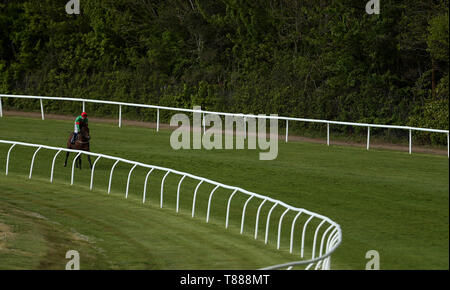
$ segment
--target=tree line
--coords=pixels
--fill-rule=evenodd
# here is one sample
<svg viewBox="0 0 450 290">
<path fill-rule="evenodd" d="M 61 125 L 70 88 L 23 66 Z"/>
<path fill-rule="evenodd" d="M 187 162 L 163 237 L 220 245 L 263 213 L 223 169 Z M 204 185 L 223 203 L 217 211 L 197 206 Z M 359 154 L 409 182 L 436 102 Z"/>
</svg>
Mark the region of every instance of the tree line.
<svg viewBox="0 0 450 290">
<path fill-rule="evenodd" d="M 392 124 L 444 129 L 449 127 L 448 87 L 449 77 L 449 26 L 448 1 L 420 0 L 382 0 L 380 15 L 370 15 L 365 12 L 366 1 L 348 0 L 151 0 L 116 0 L 112 1 L 80 0 L 81 13 L 69 15 L 65 10 L 66 0 L 1 0 L 0 8 L 0 93 L 6 93 L 103 99 L 189 108 L 197 104 L 208 110 L 231 112 L 275 114 L 286 116 L 384 124 Z M 414 138 L 423 143 L 446 144 L 446 135 L 419 133 Z M 51 112 L 73 112 L 75 104 L 52 102 L 45 106 Z M 2 99 L 6 108 L 32 109 L 32 101 Z M 131 117 L 145 120 L 154 118 L 154 112 L 128 111 Z M 94 108 L 96 115 L 115 115 L 114 108 L 102 105 Z M 299 124 L 296 130 L 323 130 L 315 125 Z M 335 128 L 344 134 L 356 133 L 357 128 Z"/>
</svg>

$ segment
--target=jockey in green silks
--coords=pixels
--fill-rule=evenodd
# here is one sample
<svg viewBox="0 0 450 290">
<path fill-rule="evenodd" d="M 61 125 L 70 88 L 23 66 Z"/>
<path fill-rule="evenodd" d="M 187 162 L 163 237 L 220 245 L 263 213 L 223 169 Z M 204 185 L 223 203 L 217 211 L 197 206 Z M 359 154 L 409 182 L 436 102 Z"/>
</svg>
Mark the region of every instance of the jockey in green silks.
<svg viewBox="0 0 450 290">
<path fill-rule="evenodd" d="M 74 131 L 73 136 L 71 142 L 71 144 L 74 144 L 77 139 L 78 134 L 80 131 L 80 126 L 88 126 L 88 121 L 87 114 L 88 113 L 84 112 L 82 114 L 75 119 Z"/>
</svg>

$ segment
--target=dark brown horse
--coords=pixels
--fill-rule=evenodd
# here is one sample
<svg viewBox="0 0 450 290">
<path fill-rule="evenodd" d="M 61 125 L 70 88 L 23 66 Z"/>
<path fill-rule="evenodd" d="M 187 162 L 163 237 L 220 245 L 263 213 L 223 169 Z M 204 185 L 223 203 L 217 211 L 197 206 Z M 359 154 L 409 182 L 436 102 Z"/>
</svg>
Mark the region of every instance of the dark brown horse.
<svg viewBox="0 0 450 290">
<path fill-rule="evenodd" d="M 67 148 L 70 149 L 81 150 L 90 152 L 90 147 L 89 143 L 90 139 L 89 128 L 86 126 L 80 126 L 80 132 L 78 135 L 77 139 L 74 144 L 71 144 L 72 136 L 73 138 L 73 133 L 70 135 L 67 144 Z M 76 167 L 81 169 L 81 157 L 78 157 L 75 161 Z M 64 167 L 66 167 L 68 158 L 70 153 L 71 152 L 66 152 L 66 156 L 64 164 Z M 89 155 L 87 155 L 87 158 L 89 162 L 90 166 L 91 170 L 92 169 L 92 165 L 91 160 Z"/>
</svg>

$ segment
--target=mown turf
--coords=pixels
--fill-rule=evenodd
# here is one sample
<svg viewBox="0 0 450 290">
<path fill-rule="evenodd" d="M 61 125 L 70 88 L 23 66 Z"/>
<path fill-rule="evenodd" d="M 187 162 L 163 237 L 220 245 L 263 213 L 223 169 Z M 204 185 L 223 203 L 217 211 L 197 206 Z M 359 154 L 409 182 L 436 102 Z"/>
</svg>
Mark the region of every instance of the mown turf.
<svg viewBox="0 0 450 290">
<path fill-rule="evenodd" d="M 332 269 L 363 269 L 368 261 L 364 256 L 368 250 L 377 250 L 380 254 L 380 269 L 448 269 L 449 218 L 448 197 L 449 193 L 448 160 L 445 156 L 417 154 L 410 155 L 403 152 L 376 150 L 367 151 L 361 148 L 299 143 L 279 143 L 278 159 L 271 161 L 259 161 L 258 150 L 173 150 L 170 146 L 170 131 L 135 127 L 119 128 L 113 125 L 92 123 L 90 127 L 92 136 L 92 151 L 121 157 L 142 162 L 176 169 L 273 197 L 297 207 L 302 207 L 329 217 L 341 225 L 343 233 L 343 243 L 333 256 Z M 63 147 L 72 128 L 72 124 L 66 121 L 30 119 L 14 117 L 0 118 L 0 139 L 44 144 Z M 85 169 L 76 172 L 74 190 L 82 190 L 80 198 L 73 201 L 81 206 L 87 205 L 90 197 L 105 194 L 112 161 L 100 160 L 96 169 L 93 192 L 88 191 L 90 171 Z M 150 178 L 148 204 L 142 206 L 156 213 L 172 216 L 179 177 L 169 175 L 166 182 L 169 194 L 164 199 L 165 207 L 161 210 L 151 206 L 159 206 L 159 190 L 162 174 L 157 173 Z M 12 154 L 10 176 L 0 179 L 0 196 L 4 196 L 3 186 L 25 188 L 26 184 L 13 186 L 15 181 L 8 181 L 16 175 L 26 181 L 33 149 L 14 148 Z M 121 202 L 133 207 L 140 203 L 146 170 L 137 168 L 133 173 L 129 201 L 116 200 L 109 205 L 114 208 Z M 214 194 L 211 226 L 216 226 L 219 231 L 224 231 L 224 213 L 230 192 L 223 191 Z M 63 156 L 58 156 L 54 185 L 65 195 L 71 192 L 70 182 L 70 168 L 62 168 Z M 123 197 L 128 173 L 131 166 L 119 164 L 114 172 L 112 196 Z M 33 175 L 37 178 L 48 178 L 52 154 L 42 149 L 37 156 Z M 185 218 L 190 221 L 192 193 L 196 183 L 187 180 L 182 189 L 184 193 L 180 213 L 176 218 Z M 239 233 L 240 217 L 244 197 L 238 197 L 231 215 L 230 233 Z M 200 224 L 204 222 L 208 195 L 212 188 L 207 186 L 199 191 L 198 217 Z M 282 229 L 283 234 L 281 255 L 285 255 L 288 247 L 287 235 L 289 222 L 293 217 L 288 215 Z M 262 240 L 252 241 L 254 220 L 249 219 L 245 229 L 244 239 L 263 245 Z M 131 250 L 126 254 L 123 262 L 141 266 L 138 253 Z M 0 172 L 4 172 L 6 153 L 9 147 L 0 144 Z M 155 268 L 170 268 L 170 263 L 160 256 L 152 261 Z M 193 250 L 187 268 L 203 267 Z M 223 267 L 250 268 L 261 264 L 237 262 Z M 21 208 L 35 202 L 27 201 L 16 210 L 33 211 L 45 216 L 37 205 L 33 208 Z M 133 217 L 134 209 L 122 217 L 129 220 L 128 226 L 138 222 Z M 255 213 L 258 203 L 251 201 L 248 208 L 249 214 Z M 273 249 L 277 238 L 271 234 L 267 250 Z M 273 222 L 282 214 L 282 209 L 273 211 Z M 102 207 L 98 204 L 85 211 L 86 215 Z M 270 234 L 276 231 L 276 224 L 271 222 Z M 63 199 L 52 201 L 64 208 Z M 80 222 L 79 233 L 90 236 L 83 232 L 84 224 Z M 13 199 L 8 193 L 8 201 L 0 204 L 10 204 Z M 166 249 L 170 254 L 174 245 L 169 245 Z M 129 266 L 119 264 L 118 268 L 134 268 Z M 270 207 L 265 207 L 262 211 L 266 213 Z M 74 218 L 68 216 L 67 223 Z M 298 244 L 293 249 L 298 252 Z"/>
<path fill-rule="evenodd" d="M 3 246 L 0 250 L 0 269 L 63 269 L 68 261 L 65 257 L 67 250 L 77 250 L 80 254 L 80 269 L 253 269 L 293 259 L 293 256 L 265 246 L 260 242 L 244 238 L 234 231 L 228 231 L 215 225 L 208 224 L 199 219 L 193 219 L 184 214 L 176 215 L 172 210 L 150 205 L 144 205 L 135 200 L 125 200 L 117 195 L 108 196 L 99 190 L 90 192 L 80 186 L 72 187 L 62 184 L 50 184 L 42 180 L 24 180 L 24 176 L 0 176 L 1 192 L 0 221 L 9 227 L 8 238 L 2 242 Z"/>
</svg>

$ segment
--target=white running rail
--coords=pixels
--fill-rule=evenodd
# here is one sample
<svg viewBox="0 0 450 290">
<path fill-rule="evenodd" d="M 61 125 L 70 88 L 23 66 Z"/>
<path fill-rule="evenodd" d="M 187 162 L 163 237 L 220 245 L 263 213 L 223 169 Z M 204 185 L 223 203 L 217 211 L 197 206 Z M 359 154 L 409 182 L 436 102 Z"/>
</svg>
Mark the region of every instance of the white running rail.
<svg viewBox="0 0 450 290">
<path fill-rule="evenodd" d="M 215 191 L 219 188 L 229 190 L 231 194 L 228 200 L 225 227 L 228 228 L 230 216 L 230 204 L 233 197 L 238 193 L 248 197 L 241 215 L 241 234 L 243 233 L 245 224 L 245 217 L 252 218 L 246 211 L 246 206 L 251 199 L 256 200 L 260 203 L 256 217 L 256 229 L 264 223 L 259 224 L 261 207 L 264 203 L 272 205 L 270 212 L 265 218 L 265 241 L 267 245 L 269 232 L 270 214 L 275 207 L 283 207 L 283 213 L 279 218 L 277 231 L 272 231 L 272 236 L 276 234 L 277 244 L 277 249 L 280 249 L 282 220 L 289 210 L 296 214 L 290 225 L 290 234 L 289 239 L 290 253 L 293 253 L 293 244 L 301 245 L 300 260 L 279 265 L 271 266 L 263 269 L 290 268 L 297 265 L 306 265 L 306 269 L 331 269 L 331 255 L 342 242 L 342 234 L 340 226 L 329 218 L 302 208 L 297 208 L 275 199 L 245 190 L 241 188 L 227 185 L 205 178 L 171 169 L 142 163 L 108 155 L 43 145 L 4 140 L 0 140 L 0 144 L 11 145 L 8 151 L 6 159 L 6 176 L 11 162 L 11 153 L 15 147 L 20 146 L 35 148 L 30 165 L 29 176 L 31 180 L 36 155 L 41 150 L 50 150 L 56 152 L 52 160 L 50 178 L 52 183 L 56 157 L 62 152 L 72 152 L 77 156 L 88 155 L 97 157 L 91 171 L 90 187 L 92 191 L 95 166 L 100 159 L 107 159 L 115 161 L 110 171 L 108 193 L 110 193 L 114 167 L 120 162 L 132 165 L 128 175 L 125 197 L 127 199 L 130 180 L 133 170 L 138 166 L 149 170 L 145 179 L 142 203 L 145 203 L 148 179 L 151 173 L 158 170 L 165 173 L 160 186 L 160 207 L 163 208 L 164 184 L 167 175 L 173 174 L 181 177 L 178 184 L 176 209 L 177 213 L 181 194 L 180 185 L 187 177 L 198 182 L 193 196 L 192 211 L 192 217 L 195 216 L 196 197 L 199 186 L 206 184 L 214 185 L 214 189 L 209 193 L 206 218 L 206 222 L 209 222 L 212 211 L 211 202 Z M 314 218 L 317 225 L 308 231 L 314 231 L 314 238 L 311 234 L 307 240 L 305 235 L 308 225 Z M 74 171 L 75 157 L 72 162 L 71 175 L 71 185 L 74 181 Z M 304 248 L 312 248 L 311 257 L 305 257 Z M 298 224 L 298 216 L 304 216 L 305 222 Z M 301 234 L 293 230 L 301 228 Z M 255 239 L 257 239 L 257 233 L 255 229 Z M 322 226 L 325 230 L 319 231 Z"/>
<path fill-rule="evenodd" d="M 341 125 L 367 127 L 367 142 L 366 147 L 368 151 L 370 148 L 370 128 L 400 129 L 401 130 L 409 130 L 409 154 L 412 154 L 412 131 L 422 131 L 436 133 L 442 133 L 447 135 L 447 145 L 448 157 L 450 157 L 450 143 L 449 130 L 434 129 L 414 127 L 404 126 L 361 123 L 334 121 L 315 119 L 296 118 L 277 116 L 267 116 L 261 115 L 228 113 L 189 109 L 152 105 L 100 100 L 76 98 L 68 98 L 39 96 L 16 95 L 0 94 L 0 117 L 3 116 L 1 98 L 15 98 L 38 99 L 40 100 L 41 115 L 42 120 L 45 120 L 43 100 L 72 101 L 82 103 L 82 110 L 85 111 L 85 103 L 97 103 L 115 105 L 119 105 L 119 114 L 118 121 L 119 127 L 121 127 L 122 121 L 122 106 L 148 108 L 157 110 L 157 131 L 159 131 L 160 117 L 159 119 L 160 110 L 166 110 L 195 113 L 202 113 L 204 118 L 205 114 L 211 114 L 225 116 L 241 117 L 244 118 L 244 122 L 249 118 L 257 118 L 274 119 L 286 121 L 286 134 L 285 139 L 288 143 L 288 135 L 289 121 L 309 122 L 316 123 L 322 123 L 327 125 L 327 145 L 330 146 L 330 124 L 337 125 Z"/>
</svg>

